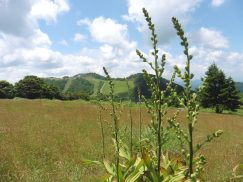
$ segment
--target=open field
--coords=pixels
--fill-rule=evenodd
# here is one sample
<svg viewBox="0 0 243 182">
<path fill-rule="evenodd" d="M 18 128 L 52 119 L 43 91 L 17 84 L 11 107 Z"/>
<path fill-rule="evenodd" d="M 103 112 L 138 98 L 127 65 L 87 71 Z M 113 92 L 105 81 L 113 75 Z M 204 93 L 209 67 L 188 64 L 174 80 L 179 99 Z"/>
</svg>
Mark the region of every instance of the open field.
<svg viewBox="0 0 243 182">
<path fill-rule="evenodd" d="M 85 158 L 99 160 L 101 157 L 101 141 L 100 128 L 96 118 L 97 110 L 96 105 L 79 101 L 68 101 L 26 100 L 0 100 L 0 181 L 97 181 L 97 176 L 101 175 L 102 171 L 94 167 L 89 168 L 81 164 L 81 159 Z M 199 115 L 198 126 L 195 135 L 196 140 L 200 140 L 207 134 L 219 129 L 225 130 L 222 137 L 212 142 L 202 151 L 205 155 L 207 159 L 207 165 L 205 175 L 206 181 L 217 182 L 229 180 L 233 167 L 239 163 L 243 163 L 243 116 L 228 114 L 218 114 L 203 112 Z M 138 108 L 134 107 L 133 112 L 134 119 L 138 119 Z M 125 109 L 121 118 L 124 124 L 127 119 L 127 113 Z M 179 118 L 182 123 L 185 118 L 182 110 Z M 143 115 L 144 121 L 149 121 L 149 115 Z M 109 120 L 109 114 L 105 113 L 102 118 Z M 106 137 L 110 139 L 110 133 L 106 127 Z M 111 152 L 111 146 L 107 146 L 107 153 Z M 107 145 L 112 142 L 108 141 Z"/>
</svg>

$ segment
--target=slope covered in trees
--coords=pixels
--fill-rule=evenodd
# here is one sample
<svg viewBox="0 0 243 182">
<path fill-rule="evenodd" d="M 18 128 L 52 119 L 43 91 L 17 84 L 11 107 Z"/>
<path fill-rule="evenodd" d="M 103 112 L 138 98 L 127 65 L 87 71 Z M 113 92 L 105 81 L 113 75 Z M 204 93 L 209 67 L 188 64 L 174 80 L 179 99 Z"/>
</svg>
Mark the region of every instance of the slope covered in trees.
<svg viewBox="0 0 243 182">
<path fill-rule="evenodd" d="M 108 81 L 102 76 L 95 73 L 88 73 L 86 74 L 79 74 L 72 77 L 64 77 L 60 79 L 52 78 L 45 78 L 45 81 L 50 84 L 58 87 L 62 93 L 71 93 L 76 94 L 82 92 L 80 93 L 85 93 L 94 98 L 97 94 L 98 90 L 104 95 L 108 95 L 109 93 L 109 88 Z M 146 84 L 142 74 L 138 73 L 139 74 L 135 74 L 128 77 L 127 76 L 127 81 L 124 78 L 113 78 L 115 86 L 114 87 L 114 92 L 117 97 L 124 99 L 128 99 L 128 93 L 127 82 L 128 80 L 129 85 L 132 93 L 132 99 L 136 101 L 138 100 L 137 90 L 140 88 L 142 95 L 143 93 L 146 98 L 149 98 L 151 94 Z M 161 89 L 164 89 L 166 85 L 169 81 L 165 79 L 161 78 Z M 177 84 L 173 84 L 173 87 L 177 87 L 178 92 L 182 91 L 183 87 Z"/>
</svg>

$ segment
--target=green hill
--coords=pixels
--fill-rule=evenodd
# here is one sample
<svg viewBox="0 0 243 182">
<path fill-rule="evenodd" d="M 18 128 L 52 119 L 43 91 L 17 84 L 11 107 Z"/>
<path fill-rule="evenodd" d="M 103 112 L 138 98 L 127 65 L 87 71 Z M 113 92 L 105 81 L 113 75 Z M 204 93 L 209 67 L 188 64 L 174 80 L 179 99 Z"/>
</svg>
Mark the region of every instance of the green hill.
<svg viewBox="0 0 243 182">
<path fill-rule="evenodd" d="M 235 84 L 237 89 L 241 92 L 243 92 L 243 83 L 241 82 L 236 82 Z"/>
<path fill-rule="evenodd" d="M 104 76 L 99 75 L 95 73 L 88 73 L 84 74 L 79 74 L 72 77 L 54 78 L 53 77 L 43 79 L 49 84 L 55 86 L 59 89 L 60 92 L 65 93 L 84 93 L 89 95 L 94 98 L 97 94 L 98 90 L 100 90 L 102 94 L 107 95 L 109 94 L 109 86 L 108 82 Z M 150 97 L 152 95 L 151 94 L 147 87 L 144 79 L 142 74 L 138 73 L 130 76 L 127 78 L 129 85 L 131 89 L 133 99 L 137 101 L 137 91 L 139 87 L 140 89 L 142 94 L 146 97 Z M 113 78 L 114 88 L 114 93 L 115 95 L 125 99 L 127 98 L 128 94 L 127 84 L 125 79 L 121 78 L 115 78 L 114 80 Z M 161 78 L 161 89 L 163 90 L 168 82 L 168 80 L 164 79 Z M 178 92 L 182 91 L 183 87 L 179 85 L 175 84 L 172 85 L 177 88 Z"/>
</svg>

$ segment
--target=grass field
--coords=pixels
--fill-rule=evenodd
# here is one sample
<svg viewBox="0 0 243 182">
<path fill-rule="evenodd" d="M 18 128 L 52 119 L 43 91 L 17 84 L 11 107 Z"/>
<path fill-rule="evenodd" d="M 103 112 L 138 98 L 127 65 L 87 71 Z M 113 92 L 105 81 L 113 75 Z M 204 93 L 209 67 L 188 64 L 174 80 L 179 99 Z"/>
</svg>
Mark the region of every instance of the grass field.
<svg viewBox="0 0 243 182">
<path fill-rule="evenodd" d="M 0 100 L 0 181 L 82 181 L 87 182 L 92 181 L 96 181 L 103 172 L 99 168 L 83 166 L 81 162 L 83 158 L 98 160 L 101 158 L 101 138 L 99 125 L 96 118 L 97 110 L 96 105 L 79 101 L 70 101 L 24 100 Z M 207 159 L 205 175 L 205 180 L 213 182 L 229 181 L 233 167 L 239 163 L 243 163 L 243 116 L 228 114 L 218 114 L 203 112 L 199 115 L 198 126 L 195 135 L 196 140 L 200 140 L 207 134 L 219 129 L 225 130 L 222 137 L 212 142 L 202 151 L 205 155 Z M 121 118 L 124 125 L 127 120 L 127 113 L 125 108 Z M 134 118 L 138 119 L 138 108 L 134 106 L 133 111 Z M 106 127 L 106 139 L 107 145 L 112 142 L 107 141 L 110 137 L 110 133 Z M 182 123 L 185 119 L 183 111 L 181 111 L 179 119 Z M 104 113 L 103 119 L 109 121 L 110 117 L 108 113 Z M 144 121 L 149 121 L 149 115 L 143 114 Z M 107 146 L 107 152 L 112 153 L 111 146 Z"/>
</svg>

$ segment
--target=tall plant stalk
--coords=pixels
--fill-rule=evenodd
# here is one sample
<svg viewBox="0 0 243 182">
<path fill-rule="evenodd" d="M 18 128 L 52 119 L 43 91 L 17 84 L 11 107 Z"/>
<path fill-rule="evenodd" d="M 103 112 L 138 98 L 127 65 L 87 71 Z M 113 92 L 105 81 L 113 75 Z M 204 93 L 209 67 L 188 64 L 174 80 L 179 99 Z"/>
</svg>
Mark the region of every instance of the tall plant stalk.
<svg viewBox="0 0 243 182">
<path fill-rule="evenodd" d="M 145 8 L 143 8 L 143 13 L 145 17 L 148 24 L 148 26 L 151 32 L 151 38 L 153 49 L 152 54 L 154 58 L 154 62 L 153 63 L 147 60 L 142 53 L 138 50 L 137 49 L 137 54 L 143 61 L 144 62 L 148 63 L 152 70 L 154 71 L 155 75 L 153 78 L 146 70 L 143 70 L 144 76 L 149 87 L 152 93 L 152 99 L 153 103 L 149 106 L 148 102 L 146 100 L 145 103 L 146 105 L 152 115 L 153 120 L 157 121 L 156 122 L 152 124 L 157 125 L 155 128 L 156 133 L 157 137 L 157 177 L 159 181 L 160 179 L 160 168 L 161 164 L 162 144 L 162 134 L 163 130 L 162 123 L 162 119 L 165 113 L 165 109 L 161 108 L 163 107 L 161 106 L 166 107 L 166 103 L 163 103 L 164 92 L 163 94 L 160 89 L 161 88 L 161 84 L 160 80 L 162 75 L 164 71 L 165 61 L 166 57 L 163 53 L 161 60 L 161 64 L 159 64 L 159 54 L 158 56 L 159 51 L 157 47 L 158 39 L 157 40 L 157 35 L 155 32 L 155 26 L 152 22 L 151 18 Z M 150 110 L 154 107 L 154 111 Z"/>
<path fill-rule="evenodd" d="M 184 103 L 187 109 L 188 130 L 189 142 L 188 140 L 189 156 L 189 175 L 190 177 L 193 173 L 193 159 L 194 155 L 193 146 L 193 121 L 195 118 L 198 110 L 193 101 L 191 88 L 191 84 L 190 82 L 193 77 L 193 74 L 190 73 L 190 64 L 193 57 L 193 56 L 189 54 L 189 44 L 181 25 L 178 20 L 174 17 L 173 16 L 172 21 L 177 32 L 177 34 L 180 38 L 181 40 L 181 44 L 184 48 L 184 53 L 186 57 L 186 63 L 184 75 L 180 75 L 180 76 L 183 80 L 185 84 L 184 99 Z"/>
<path fill-rule="evenodd" d="M 104 160 L 105 158 L 105 137 L 104 130 L 104 126 L 102 118 L 102 111 L 103 109 L 101 105 L 100 104 L 99 102 L 98 115 L 98 121 L 100 125 L 101 129 L 102 143 L 102 156 Z"/>
<path fill-rule="evenodd" d="M 143 123 L 142 118 L 142 112 L 141 103 L 142 105 L 141 100 L 141 92 L 138 88 L 138 92 L 139 106 L 139 136 L 140 142 L 142 139 L 142 121 Z M 141 142 L 140 143 L 140 149 L 141 147 Z"/>
<path fill-rule="evenodd" d="M 127 88 L 128 90 L 129 106 L 129 112 L 130 128 L 130 153 L 132 156 L 133 152 L 133 122 L 132 111 L 131 106 L 132 108 L 132 104 L 131 91 L 130 86 L 128 80 L 126 79 Z"/>
<path fill-rule="evenodd" d="M 177 182 L 184 181 L 198 181 L 204 168 L 205 160 L 204 156 L 200 154 L 196 155 L 200 148 L 209 142 L 218 137 L 223 133 L 220 129 L 212 134 L 207 136 L 205 140 L 197 144 L 193 144 L 193 132 L 197 119 L 199 108 L 197 101 L 197 94 L 191 92 L 191 80 L 193 76 L 190 71 L 190 66 L 192 57 L 189 53 L 189 45 L 186 37 L 181 25 L 177 19 L 173 17 L 172 21 L 179 37 L 181 40 L 181 44 L 184 48 L 184 53 L 186 57 L 186 65 L 183 75 L 177 66 L 174 67 L 174 71 L 170 80 L 166 85 L 165 90 L 161 90 L 161 80 L 165 67 L 166 56 L 163 54 L 159 62 L 159 51 L 157 47 L 158 40 L 155 31 L 155 27 L 147 11 L 143 8 L 143 12 L 151 32 L 151 38 L 153 49 L 151 53 L 154 58 L 152 62 L 147 59 L 142 52 L 136 50 L 137 54 L 143 62 L 147 63 L 153 71 L 153 75 L 149 74 L 146 70 L 143 70 L 143 75 L 151 94 L 150 100 L 144 97 L 139 90 L 140 114 L 140 143 L 142 140 L 142 129 L 141 96 L 149 114 L 151 114 L 152 122 L 148 127 L 150 136 L 144 139 L 152 144 L 144 147 L 140 146 L 140 154 L 132 156 L 133 151 L 133 125 L 131 107 L 131 99 L 129 104 L 130 108 L 129 112 L 131 132 L 130 133 L 130 153 L 127 145 L 119 141 L 119 112 L 117 104 L 115 104 L 114 91 L 114 85 L 110 76 L 105 68 L 103 68 L 110 86 L 109 101 L 111 106 L 112 128 L 112 134 L 115 144 L 116 149 L 115 156 L 115 164 L 110 165 L 104 160 L 104 166 L 109 174 L 107 181 L 114 181 L 118 182 L 129 181 L 139 181 L 144 180 L 161 182 L 162 181 L 173 181 Z M 169 132 L 173 129 L 181 145 L 181 156 L 184 156 L 184 162 L 177 162 L 177 160 L 172 160 L 169 156 L 164 154 L 169 151 L 162 147 L 164 143 L 169 141 L 170 137 Z M 176 97 L 179 102 L 187 111 L 187 131 L 185 132 L 176 121 L 180 110 L 177 110 L 171 118 L 165 118 L 170 104 L 172 104 Z M 173 85 L 176 75 L 184 81 L 185 87 L 183 95 L 177 95 L 176 90 Z M 169 126 L 165 125 L 164 121 L 168 121 Z M 94 161 L 93 163 L 100 164 L 100 162 Z M 127 84 L 129 91 L 129 84 Z"/>
<path fill-rule="evenodd" d="M 110 90 L 109 95 L 109 101 L 112 108 L 112 110 L 111 114 L 113 122 L 114 128 L 113 134 L 114 136 L 116 148 L 116 170 L 117 182 L 119 182 L 119 166 L 120 162 L 119 157 L 120 148 L 119 141 L 119 127 L 118 123 L 119 121 L 117 112 L 115 103 L 114 94 L 114 85 L 110 76 L 105 67 L 103 67 L 104 72 L 109 83 Z"/>
</svg>

